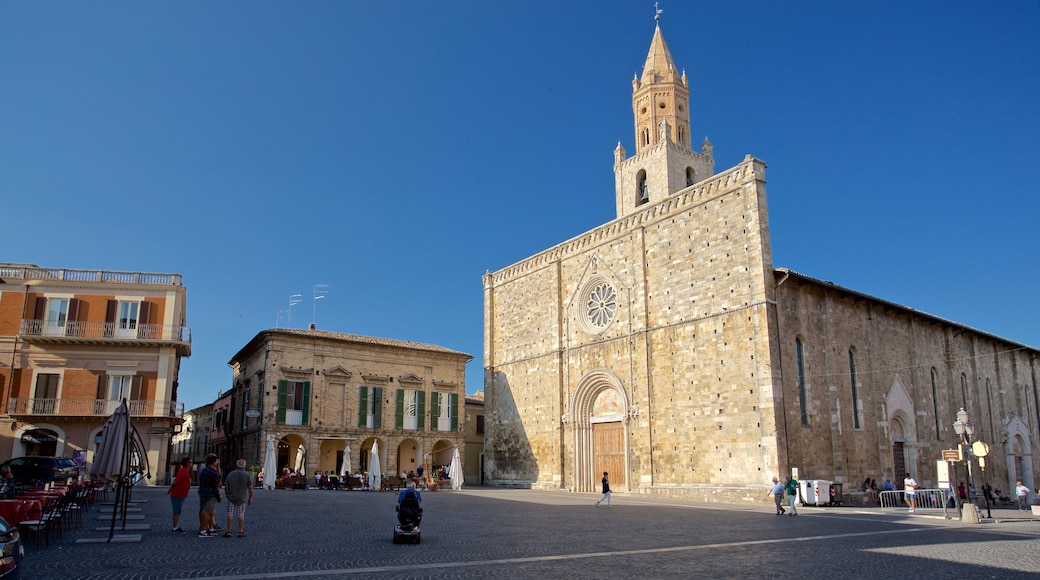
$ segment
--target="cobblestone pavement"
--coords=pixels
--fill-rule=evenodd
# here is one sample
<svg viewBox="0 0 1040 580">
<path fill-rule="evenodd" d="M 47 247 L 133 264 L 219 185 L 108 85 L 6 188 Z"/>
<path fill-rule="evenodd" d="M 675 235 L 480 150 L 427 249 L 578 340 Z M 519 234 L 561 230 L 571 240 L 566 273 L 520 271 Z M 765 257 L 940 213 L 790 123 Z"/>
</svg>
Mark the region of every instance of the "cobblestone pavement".
<svg viewBox="0 0 1040 580">
<path fill-rule="evenodd" d="M 598 495 L 480 488 L 423 494 L 425 512 L 421 545 L 394 545 L 391 541 L 396 493 L 317 490 L 258 490 L 246 516 L 246 538 L 197 538 L 197 496 L 191 491 L 181 525 L 190 531 L 183 536 L 170 533 L 170 506 L 164 488 L 135 489 L 133 499 L 151 530 L 142 532 L 140 543 L 76 543 L 75 538 L 108 537 L 103 505 L 86 512 L 84 525 L 45 549 L 28 547 L 22 574 L 26 580 L 225 578 L 255 579 L 540 577 L 739 578 L 1036 578 L 1040 571 L 1040 522 L 1024 512 L 994 510 L 994 520 L 977 526 L 925 515 L 875 509 L 799 507 L 799 517 L 774 516 L 771 503 L 747 506 L 689 503 L 614 495 L 612 508 L 592 506 Z M 225 502 L 218 505 L 218 521 L 223 524 Z"/>
</svg>

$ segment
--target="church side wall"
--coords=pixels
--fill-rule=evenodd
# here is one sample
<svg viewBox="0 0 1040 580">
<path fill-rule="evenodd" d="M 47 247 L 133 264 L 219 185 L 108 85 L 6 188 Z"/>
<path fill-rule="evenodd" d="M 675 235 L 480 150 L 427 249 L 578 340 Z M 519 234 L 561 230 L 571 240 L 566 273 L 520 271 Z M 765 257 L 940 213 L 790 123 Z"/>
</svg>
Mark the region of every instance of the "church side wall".
<svg viewBox="0 0 1040 580">
<path fill-rule="evenodd" d="M 1031 361 L 1037 351 L 925 315 L 810 280 L 792 277 L 781 284 L 778 294 L 783 370 L 783 401 L 778 436 L 787 443 L 788 454 L 780 456 L 783 466 L 798 468 L 800 479 L 828 479 L 859 487 L 864 478 L 901 480 L 904 474 L 895 471 L 902 464 L 925 488 L 938 485 L 935 463 L 943 449 L 955 449 L 959 440 L 952 427 L 959 409 L 965 407 L 976 427 L 975 438 L 989 442 L 992 451 L 987 460 L 988 477 L 995 488 L 1006 489 L 1010 463 L 1015 463 L 1015 455 L 1004 441 L 1003 426 L 1017 416 L 1027 425 L 1034 443 L 1037 435 L 1035 387 L 1036 380 Z M 802 421 L 795 338 L 803 342 L 806 416 Z M 854 402 L 849 351 L 853 353 L 856 372 L 856 398 Z M 962 463 L 953 477 L 966 480 Z M 906 463 L 894 455 L 901 446 Z M 975 485 L 983 485 L 976 467 Z"/>
</svg>

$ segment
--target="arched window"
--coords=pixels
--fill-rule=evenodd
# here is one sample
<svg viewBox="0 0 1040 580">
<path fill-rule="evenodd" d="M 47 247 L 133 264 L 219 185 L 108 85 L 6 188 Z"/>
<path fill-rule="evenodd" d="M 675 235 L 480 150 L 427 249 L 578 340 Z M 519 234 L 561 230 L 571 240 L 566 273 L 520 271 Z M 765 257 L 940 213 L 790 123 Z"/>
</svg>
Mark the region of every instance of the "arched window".
<svg viewBox="0 0 1040 580">
<path fill-rule="evenodd" d="M 967 410 L 968 409 L 967 398 L 967 381 L 966 376 L 963 372 L 960 378 L 962 394 L 962 407 Z"/>
<path fill-rule="evenodd" d="M 686 185 L 689 186 L 693 185 L 696 181 L 695 180 L 695 173 L 692 167 L 686 167 Z"/>
<path fill-rule="evenodd" d="M 637 200 L 636 205 L 638 206 L 647 203 L 649 199 L 646 170 L 640 170 L 636 176 Z"/>
<path fill-rule="evenodd" d="M 857 386 L 857 379 L 854 350 L 850 348 L 848 352 L 851 384 L 851 391 L 854 419 L 854 429 L 861 429 L 860 416 L 860 407 Z"/>
<path fill-rule="evenodd" d="M 685 136 L 682 125 L 677 126 L 678 143 L 685 143 Z"/>
<path fill-rule="evenodd" d="M 933 409 L 933 415 L 935 419 L 936 438 L 941 440 L 941 433 L 939 417 L 940 417 L 938 407 L 938 399 L 937 372 L 933 367 L 931 370 L 931 380 Z"/>
<path fill-rule="evenodd" d="M 804 427 L 809 425 L 807 409 L 806 388 L 806 381 L 803 344 L 800 338 L 796 338 L 795 342 L 796 352 L 797 378 L 797 382 L 799 398 L 801 423 Z"/>
<path fill-rule="evenodd" d="M 642 132 L 643 141 L 643 145 L 645 146 L 650 144 L 650 133 L 648 128 L 644 128 Z"/>
</svg>

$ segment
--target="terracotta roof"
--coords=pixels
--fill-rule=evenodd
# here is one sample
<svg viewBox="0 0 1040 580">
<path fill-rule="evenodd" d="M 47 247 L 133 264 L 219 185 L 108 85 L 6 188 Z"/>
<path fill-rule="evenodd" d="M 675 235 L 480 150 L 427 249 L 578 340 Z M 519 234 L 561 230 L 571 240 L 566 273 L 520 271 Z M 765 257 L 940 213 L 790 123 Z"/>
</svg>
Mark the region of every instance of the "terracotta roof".
<svg viewBox="0 0 1040 580">
<path fill-rule="evenodd" d="M 410 341 L 399 340 L 318 330 L 288 329 L 276 328 L 263 331 L 259 334 L 296 336 L 298 337 L 323 339 L 346 343 L 351 343 L 392 347 L 465 356 L 472 360 L 473 356 L 463 352 L 435 345 Z"/>
</svg>

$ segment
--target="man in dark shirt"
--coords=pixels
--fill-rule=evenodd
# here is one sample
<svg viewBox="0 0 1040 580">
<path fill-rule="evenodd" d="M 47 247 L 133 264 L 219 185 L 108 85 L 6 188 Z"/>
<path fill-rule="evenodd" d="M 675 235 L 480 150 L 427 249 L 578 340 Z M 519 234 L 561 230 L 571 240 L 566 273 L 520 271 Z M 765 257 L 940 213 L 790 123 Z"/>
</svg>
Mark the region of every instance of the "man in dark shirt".
<svg viewBox="0 0 1040 580">
<path fill-rule="evenodd" d="M 214 515 L 219 496 L 220 481 L 219 462 L 215 454 L 211 454 L 206 457 L 205 465 L 198 475 L 198 493 L 200 500 L 200 526 L 199 537 L 216 537 L 218 533 L 215 527 Z"/>
</svg>

